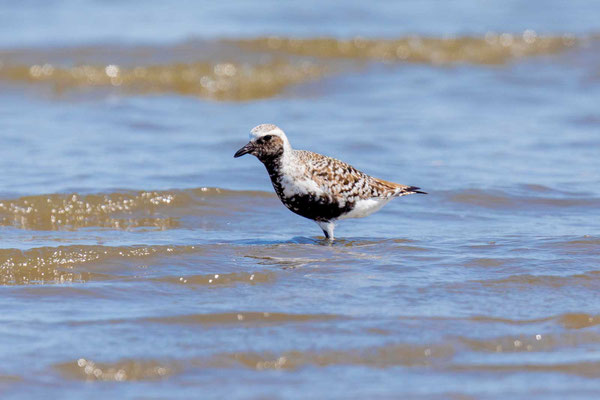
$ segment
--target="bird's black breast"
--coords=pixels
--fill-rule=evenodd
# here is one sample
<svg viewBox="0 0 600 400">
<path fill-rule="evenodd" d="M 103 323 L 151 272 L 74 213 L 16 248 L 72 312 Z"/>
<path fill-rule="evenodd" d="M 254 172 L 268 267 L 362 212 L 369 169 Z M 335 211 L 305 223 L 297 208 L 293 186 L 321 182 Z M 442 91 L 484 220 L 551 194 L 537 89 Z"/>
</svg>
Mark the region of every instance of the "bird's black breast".
<svg viewBox="0 0 600 400">
<path fill-rule="evenodd" d="M 306 218 L 318 221 L 327 221 L 336 219 L 342 215 L 352 210 L 355 204 L 346 202 L 342 207 L 339 202 L 334 199 L 329 199 L 324 196 L 317 196 L 313 194 L 294 195 L 290 197 L 286 197 L 276 189 L 277 194 L 284 205 L 293 212 Z"/>
<path fill-rule="evenodd" d="M 282 183 L 282 176 L 280 172 L 281 165 L 279 157 L 268 160 L 262 160 L 268 172 L 275 191 L 281 201 L 288 209 L 297 214 L 306 218 L 318 221 L 328 221 L 333 220 L 350 211 L 354 208 L 355 203 L 348 201 L 340 201 L 332 195 L 322 194 L 319 195 L 309 192 L 291 195 L 286 197 Z"/>
<path fill-rule="evenodd" d="M 336 219 L 342 215 L 353 210 L 355 203 L 346 201 L 342 203 L 332 196 L 328 196 L 324 194 L 320 195 L 313 193 L 294 194 L 293 196 L 286 196 L 281 181 L 281 177 L 277 174 L 270 174 L 271 181 L 276 193 L 281 201 L 288 209 L 297 214 L 306 218 L 318 221 L 328 221 Z"/>
</svg>

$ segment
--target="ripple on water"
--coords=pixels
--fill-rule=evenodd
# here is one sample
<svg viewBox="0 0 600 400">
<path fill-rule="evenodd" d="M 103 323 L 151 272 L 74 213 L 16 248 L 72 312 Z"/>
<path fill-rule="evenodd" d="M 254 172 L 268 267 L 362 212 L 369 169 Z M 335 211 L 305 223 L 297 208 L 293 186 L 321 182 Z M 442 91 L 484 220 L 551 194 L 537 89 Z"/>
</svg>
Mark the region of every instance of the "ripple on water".
<svg viewBox="0 0 600 400">
<path fill-rule="evenodd" d="M 470 350 L 477 352 L 494 353 L 516 353 L 539 352 L 545 352 L 574 349 L 582 345 L 600 344 L 600 335 L 596 332 L 584 332 L 578 333 L 568 332 L 566 333 L 555 333 L 553 334 L 541 333 L 530 335 L 518 335 L 506 336 L 482 339 L 477 339 L 464 337 L 458 338 L 461 342 L 468 346 Z"/>
<path fill-rule="evenodd" d="M 214 270 L 220 272 L 199 274 L 193 263 L 206 259 L 202 257 L 205 253 L 215 249 L 227 252 L 232 247 L 215 245 L 195 246 L 124 246 L 118 247 L 96 246 L 68 246 L 36 248 L 24 251 L 15 249 L 0 249 L 0 285 L 29 285 L 79 283 L 113 280 L 133 280 L 191 286 L 219 286 L 245 283 L 254 285 L 272 283 L 277 277 L 277 271 L 260 270 L 227 272 L 219 265 L 222 260 L 216 259 Z M 163 265 L 166 260 L 176 261 L 180 263 L 192 263 L 188 268 L 175 268 Z M 158 264 L 155 269 L 147 267 L 154 262 Z M 209 265 L 204 268 L 212 269 Z"/>
<path fill-rule="evenodd" d="M 585 313 L 568 313 L 559 317 L 558 321 L 566 328 L 571 329 L 581 329 L 590 327 L 595 326 L 600 324 L 600 315 L 592 315 Z"/>
<path fill-rule="evenodd" d="M 555 288 L 568 287 L 566 288 L 578 287 L 591 289 L 600 288 L 600 271 L 589 271 L 588 273 L 564 276 L 552 275 L 532 275 L 528 274 L 512 275 L 504 278 L 498 279 L 483 280 L 470 282 L 474 283 L 479 283 L 485 287 L 508 287 L 530 289 L 534 287 L 542 287 Z"/>
<path fill-rule="evenodd" d="M 183 315 L 175 316 L 157 317 L 146 318 L 142 320 L 146 322 L 165 324 L 198 324 L 202 325 L 223 324 L 257 324 L 264 325 L 288 323 L 310 322 L 327 321 L 337 319 L 347 319 L 347 317 L 338 315 L 320 314 L 295 314 L 276 312 L 257 312 L 242 311 L 238 312 Z"/>
<path fill-rule="evenodd" d="M 82 246 L 62 246 L 37 248 L 24 251 L 15 249 L 0 249 L 0 285 L 50 284 L 57 284 L 109 280 L 122 278 L 122 275 L 100 270 L 89 269 L 89 265 L 106 262 L 117 259 L 142 260 L 159 255 L 174 255 L 200 251 L 194 246 L 150 246 L 128 247 Z"/>
<path fill-rule="evenodd" d="M 385 344 L 355 348 L 350 347 L 332 348 L 291 348 L 278 351 L 254 351 L 250 349 L 230 352 L 209 351 L 205 354 L 188 358 L 129 358 L 108 362 L 82 357 L 76 360 L 54 364 L 54 368 L 68 379 L 95 381 L 152 381 L 179 374 L 197 373 L 206 369 L 229 370 L 242 367 L 255 371 L 281 370 L 292 371 L 309 367 L 314 368 L 358 366 L 381 369 L 399 367 L 416 368 L 450 372 L 462 371 L 469 372 L 501 371 L 514 372 L 556 372 L 587 377 L 600 376 L 599 363 L 587 361 L 585 352 L 574 352 L 575 349 L 600 343 L 600 334 L 591 328 L 599 324 L 598 316 L 582 313 L 571 313 L 561 315 L 528 320 L 513 320 L 485 316 L 460 318 L 445 318 L 446 322 L 440 326 L 452 327 L 447 322 L 458 321 L 463 325 L 469 322 L 494 326 L 501 324 L 512 326 L 515 333 L 501 336 L 485 337 L 494 331 L 473 327 L 462 334 L 441 334 L 438 340 L 415 343 L 390 342 Z M 282 326 L 293 324 L 312 324 L 326 321 L 345 320 L 365 323 L 375 330 L 382 325 L 377 320 L 350 318 L 343 315 L 325 314 L 296 314 L 277 312 L 240 311 L 208 314 L 193 314 L 108 321 L 90 321 L 86 323 L 134 323 L 169 325 L 225 326 L 230 325 L 259 329 L 273 325 Z M 444 318 L 408 317 L 427 326 L 427 322 L 443 322 Z M 519 333 L 524 325 L 531 325 L 534 333 L 527 334 Z M 557 326 L 564 327 L 566 331 L 556 331 Z M 388 333 L 384 336 L 390 340 L 394 337 Z M 472 363 L 465 360 L 477 360 Z"/>
<path fill-rule="evenodd" d="M 144 227 L 160 229 L 172 229 L 180 227 L 182 219 L 198 216 L 220 215 L 240 211 L 235 208 L 218 207 L 226 201 L 242 204 L 247 203 L 249 208 L 259 199 L 273 196 L 265 192 L 235 191 L 216 188 L 198 188 L 183 190 L 161 191 L 132 191 L 82 195 L 78 194 L 56 194 L 29 196 L 16 199 L 0 200 L 0 225 L 17 227 L 21 229 L 42 230 L 76 230 L 81 228 L 98 227 L 122 230 L 127 229 Z"/>
<path fill-rule="evenodd" d="M 71 379 L 124 381 L 125 380 L 153 380 L 198 368 L 228 369 L 242 367 L 258 371 L 267 370 L 281 370 L 292 371 L 307 367 L 360 366 L 375 368 L 410 367 L 433 368 L 439 371 L 484 371 L 488 370 L 525 371 L 553 371 L 586 376 L 600 376 L 600 363 L 581 360 L 577 362 L 539 362 L 554 351 L 566 351 L 577 346 L 600 342 L 600 336 L 596 333 L 585 335 L 534 335 L 530 337 L 516 336 L 479 340 L 464 338 L 449 339 L 443 342 L 427 345 L 399 343 L 355 349 L 290 350 L 279 352 L 268 352 L 242 351 L 227 353 L 220 353 L 187 359 L 165 359 L 161 360 L 129 359 L 113 362 L 98 362 L 83 358 L 73 361 L 55 364 L 55 368 Z M 464 346 L 472 353 L 488 353 L 490 356 L 483 357 L 484 363 L 463 363 L 464 355 L 456 359 L 456 354 L 465 352 Z M 519 353 L 532 355 L 518 359 L 506 356 Z"/>
<path fill-rule="evenodd" d="M 236 39 L 227 41 L 249 50 L 270 51 L 297 55 L 330 58 L 365 59 L 427 63 L 435 65 L 457 63 L 492 64 L 500 64 L 515 58 L 560 52 L 577 44 L 578 40 L 574 37 L 548 36 L 539 36 L 533 31 L 527 30 L 521 35 L 506 33 L 499 34 L 489 33 L 484 36 L 445 38 L 414 36 L 392 39 L 370 39 L 357 37 L 353 39 L 315 38 L 302 39 L 298 38 L 272 37 L 240 40 Z"/>
<path fill-rule="evenodd" d="M 41 65 L 7 65 L 0 69 L 0 79 L 31 84 L 46 84 L 54 88 L 57 92 L 86 88 L 110 88 L 127 93 L 174 93 L 218 100 L 241 101 L 275 96 L 289 86 L 323 77 L 328 73 L 328 67 L 308 61 L 298 64 L 283 60 L 275 60 L 270 62 L 252 63 L 220 62 L 216 61 L 189 63 L 178 63 L 163 65 L 140 65 L 133 67 L 120 67 L 114 64 L 104 65 L 89 65 L 65 66 L 45 64 Z"/>
<path fill-rule="evenodd" d="M 579 210 L 582 208 L 596 209 L 600 207 L 600 198 L 572 194 L 554 193 L 548 196 L 525 196 L 514 193 L 509 193 L 497 190 L 490 190 L 468 189 L 469 190 L 449 191 L 444 194 L 447 199 L 451 202 L 464 205 L 500 210 L 534 210 L 541 211 L 548 208 L 557 209 L 576 208 Z"/>
<path fill-rule="evenodd" d="M 508 373 L 531 372 L 541 372 L 560 373 L 580 376 L 590 378 L 596 378 L 600 377 L 600 362 L 592 362 L 580 361 L 582 362 L 564 363 L 517 363 L 513 364 L 509 363 L 502 363 L 470 364 L 456 365 L 451 368 L 452 371 L 459 372 L 499 372 Z"/>
<path fill-rule="evenodd" d="M 210 286 L 217 286 L 237 284 L 241 283 L 254 284 L 260 284 L 273 282 L 277 278 L 277 273 L 273 271 L 258 271 L 254 272 L 238 272 L 213 274 L 195 275 L 186 275 L 178 277 L 171 276 L 152 278 L 148 279 L 157 282 L 163 282 L 175 284 Z"/>
<path fill-rule="evenodd" d="M 309 366 L 323 367 L 349 365 L 356 365 L 383 368 L 397 366 L 415 367 L 420 366 L 427 366 L 452 356 L 454 352 L 452 348 L 440 346 L 427 347 L 403 344 L 362 349 L 330 350 L 315 351 L 293 350 L 280 353 L 261 352 L 243 352 L 221 353 L 201 358 L 170 360 L 159 360 L 129 359 L 113 362 L 98 362 L 83 358 L 73 361 L 55 364 L 54 368 L 70 379 L 114 381 L 139 380 L 154 380 L 195 368 L 216 368 L 225 369 L 241 367 L 257 370 L 286 370 L 290 371 Z"/>
<path fill-rule="evenodd" d="M 81 358 L 74 362 L 68 362 L 56 364 L 55 368 L 67 378 L 91 381 L 151 381 L 163 379 L 178 372 L 178 364 L 161 361 L 149 360 L 123 360 L 112 363 L 99 363 L 83 358 Z"/>
<path fill-rule="evenodd" d="M 585 235 L 581 237 L 576 237 L 568 239 L 558 239 L 552 238 L 544 242 L 541 247 L 548 250 L 557 251 L 562 253 L 571 255 L 575 254 L 594 255 L 600 255 L 600 238 L 596 236 Z"/>
<path fill-rule="evenodd" d="M 318 79 L 336 72 L 348 70 L 340 67 L 340 59 L 348 62 L 369 60 L 376 61 L 422 63 L 436 65 L 467 63 L 482 65 L 501 64 L 514 59 L 562 52 L 588 40 L 571 36 L 541 36 L 530 29 L 520 34 L 503 33 L 499 34 L 489 33 L 484 36 L 467 36 L 451 38 L 412 36 L 393 39 L 368 39 L 357 37 L 353 39 L 319 38 L 263 37 L 249 39 L 187 42 L 182 46 L 190 46 L 189 54 L 206 54 L 203 60 L 192 61 L 175 59 L 158 64 L 147 65 L 147 58 L 129 60 L 139 49 L 132 45 L 121 58 L 129 61 L 117 66 L 114 61 L 123 50 L 116 45 L 112 52 L 103 47 L 93 46 L 51 50 L 25 49 L 3 52 L 3 62 L 0 66 L 0 80 L 48 85 L 58 92 L 84 88 L 109 88 L 127 93 L 174 93 L 220 100 L 238 101 L 265 98 L 279 94 L 292 85 Z M 175 49 L 164 46 L 151 47 L 147 45 L 141 48 L 143 54 L 154 53 L 164 54 Z M 38 64 L 25 64 L 24 60 L 39 59 Z M 106 63 L 99 62 L 107 53 L 112 54 Z M 50 63 L 58 58 L 62 63 Z M 94 62 L 82 63 L 86 58 Z"/>
</svg>

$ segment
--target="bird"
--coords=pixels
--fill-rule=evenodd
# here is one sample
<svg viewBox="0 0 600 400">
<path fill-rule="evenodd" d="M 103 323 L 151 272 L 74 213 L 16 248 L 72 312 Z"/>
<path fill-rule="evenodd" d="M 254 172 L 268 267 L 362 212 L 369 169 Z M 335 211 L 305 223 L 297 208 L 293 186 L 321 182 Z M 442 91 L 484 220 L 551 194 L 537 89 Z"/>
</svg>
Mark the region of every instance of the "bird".
<svg viewBox="0 0 600 400">
<path fill-rule="evenodd" d="M 262 124 L 253 128 L 250 133 L 250 141 L 234 154 L 234 159 L 250 153 L 259 159 L 265 166 L 276 194 L 284 205 L 294 213 L 314 221 L 318 224 L 327 240 L 333 241 L 335 225 L 338 220 L 365 217 L 379 210 L 393 198 L 416 193 L 425 194 L 419 187 L 403 185 L 373 177 L 340 160 L 309 151 L 293 149 L 284 131 L 274 124 Z"/>
</svg>

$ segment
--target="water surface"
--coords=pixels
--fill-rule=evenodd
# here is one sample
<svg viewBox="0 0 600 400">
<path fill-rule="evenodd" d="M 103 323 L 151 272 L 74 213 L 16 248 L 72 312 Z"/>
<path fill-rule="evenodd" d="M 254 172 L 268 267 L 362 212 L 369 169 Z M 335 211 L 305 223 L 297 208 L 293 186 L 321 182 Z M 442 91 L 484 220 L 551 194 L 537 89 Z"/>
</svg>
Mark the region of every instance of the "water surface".
<svg viewBox="0 0 600 400">
<path fill-rule="evenodd" d="M 531 399 L 595 398 L 600 391 L 600 266 L 600 161 L 600 56 L 597 23 L 598 7 L 588 2 L 492 3 L 476 7 L 470 2 L 388 2 L 379 6 L 327 4 L 314 9 L 268 1 L 201 6 L 188 1 L 168 8 L 161 3 L 66 1 L 0 5 L 0 304 L 4 311 L 0 319 L 0 388 L 3 398 L 115 398 L 314 398 Z M 232 158 L 254 125 L 267 122 L 283 127 L 294 147 L 335 156 L 376 177 L 422 187 L 430 195 L 401 197 L 367 219 L 341 221 L 334 244 L 324 241 L 316 224 L 290 213 L 274 195 L 264 168 L 254 157 Z"/>
</svg>

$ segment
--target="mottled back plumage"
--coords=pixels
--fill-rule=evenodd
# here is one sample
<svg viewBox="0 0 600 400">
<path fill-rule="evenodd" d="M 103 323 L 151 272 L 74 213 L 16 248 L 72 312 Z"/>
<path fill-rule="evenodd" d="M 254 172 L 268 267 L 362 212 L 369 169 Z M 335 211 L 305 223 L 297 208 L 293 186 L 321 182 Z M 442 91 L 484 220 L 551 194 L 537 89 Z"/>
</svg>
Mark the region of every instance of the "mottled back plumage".
<svg viewBox="0 0 600 400">
<path fill-rule="evenodd" d="M 340 160 L 309 151 L 299 150 L 293 151 L 297 159 L 306 164 L 307 170 L 315 181 L 319 183 L 322 187 L 336 197 L 344 197 L 350 201 L 358 199 L 381 198 L 386 198 L 415 193 L 419 188 L 398 184 L 380 179 L 370 176 L 348 164 Z"/>
</svg>

